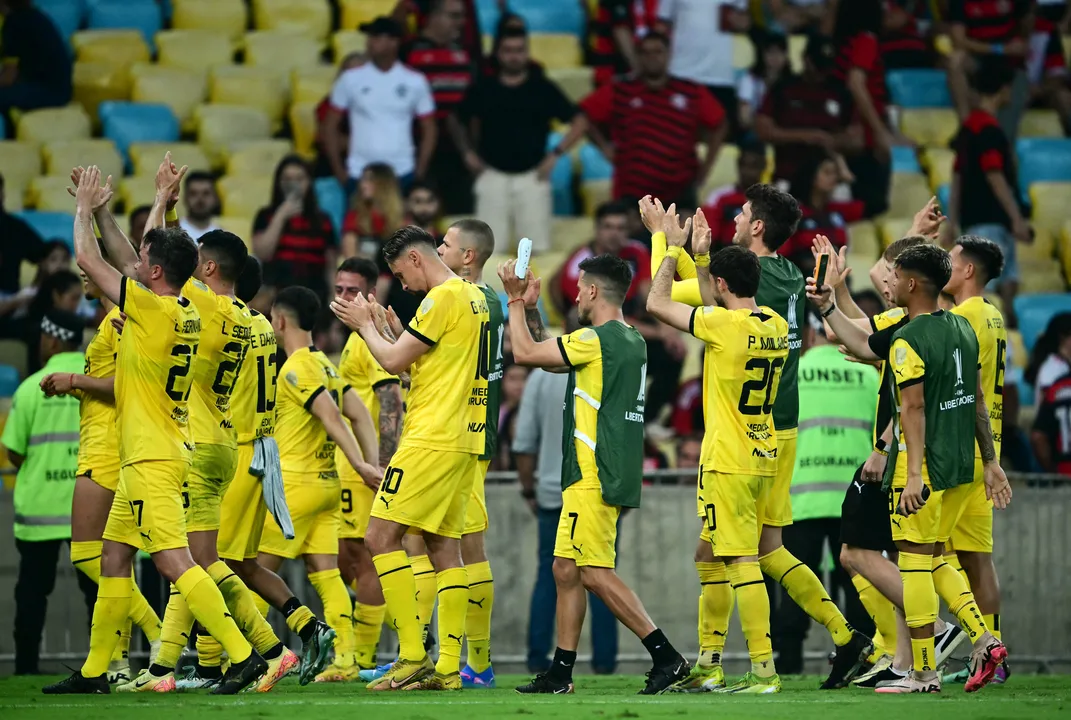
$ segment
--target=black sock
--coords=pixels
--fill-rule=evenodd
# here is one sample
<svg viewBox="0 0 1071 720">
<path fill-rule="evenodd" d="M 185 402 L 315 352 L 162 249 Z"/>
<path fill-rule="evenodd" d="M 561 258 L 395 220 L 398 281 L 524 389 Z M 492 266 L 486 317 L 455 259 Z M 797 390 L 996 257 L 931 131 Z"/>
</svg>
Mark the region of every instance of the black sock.
<svg viewBox="0 0 1071 720">
<path fill-rule="evenodd" d="M 174 672 L 174 668 L 170 668 L 156 663 L 152 663 L 149 669 L 151 674 L 157 677 L 161 677 L 169 673 Z"/>
<path fill-rule="evenodd" d="M 573 669 L 577 655 L 576 651 L 567 651 L 560 648 L 556 648 L 554 658 L 550 669 L 548 673 L 548 677 L 553 680 L 562 683 L 566 683 L 571 682 Z"/>
<path fill-rule="evenodd" d="M 300 601 L 296 597 L 292 596 L 282 605 L 281 611 L 285 618 L 287 618 L 302 606 Z"/>
<path fill-rule="evenodd" d="M 266 660 L 272 660 L 278 658 L 282 653 L 283 647 L 283 643 L 279 642 L 271 648 L 261 656 Z"/>
<path fill-rule="evenodd" d="M 223 674 L 220 666 L 205 666 L 198 663 L 197 668 L 197 672 L 199 677 L 207 679 L 213 679 L 222 678 Z"/>
<path fill-rule="evenodd" d="M 655 666 L 661 666 L 671 664 L 678 658 L 679 654 L 671 644 L 660 629 L 657 628 L 641 641 L 650 654 Z"/>
</svg>

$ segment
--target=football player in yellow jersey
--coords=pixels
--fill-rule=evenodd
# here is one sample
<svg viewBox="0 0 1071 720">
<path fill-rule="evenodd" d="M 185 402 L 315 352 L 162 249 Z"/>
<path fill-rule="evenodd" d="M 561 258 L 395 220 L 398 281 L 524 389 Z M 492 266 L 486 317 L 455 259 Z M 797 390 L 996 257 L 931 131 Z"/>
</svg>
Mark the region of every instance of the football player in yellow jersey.
<svg viewBox="0 0 1071 720">
<path fill-rule="evenodd" d="M 751 669 L 741 681 L 722 690 L 731 693 L 780 693 L 782 684 L 775 671 L 770 637 L 769 602 L 758 557 L 765 509 L 777 471 L 778 444 L 772 414 L 781 372 L 789 351 L 788 324 L 779 315 L 755 302 L 761 269 L 757 255 L 737 244 L 722 249 L 704 262 L 710 237 L 705 228 L 694 237 L 701 283 L 707 285 L 717 304 L 697 309 L 670 299 L 677 260 L 690 231 L 691 220 L 681 229 L 672 205 L 664 214 L 662 226 L 669 248 L 652 284 L 647 307 L 655 317 L 706 342 L 704 374 L 704 413 L 706 426 L 697 494 L 706 519 L 701 538 L 711 543 L 713 556 L 725 563 L 751 658 Z M 653 208 L 646 206 L 643 215 L 652 222 Z"/>
<path fill-rule="evenodd" d="M 112 267 L 102 256 L 92 228 L 92 213 L 111 199 L 110 183 L 102 188 L 99 168 L 93 166 L 80 175 L 76 197 L 75 246 L 79 266 L 128 318 L 117 358 L 115 387 L 121 475 L 104 533 L 99 589 L 93 616 L 89 656 L 83 666 L 66 680 L 43 689 L 48 694 L 109 692 L 105 673 L 129 611 L 132 592 L 131 565 L 138 546 L 150 553 L 159 571 L 186 600 L 193 616 L 221 642 L 234 663 L 214 693 L 232 695 L 255 681 L 267 668 L 267 664 L 250 646 L 235 623 L 215 582 L 193 559 L 189 551 L 181 496 L 192 453 L 189 424 L 190 363 L 201 332 L 201 319 L 192 304 L 180 292 L 197 267 L 197 247 L 183 231 L 153 229 L 145 235 L 138 254 L 128 247 L 126 255 L 108 251 L 121 270 Z M 168 154 L 158 172 L 168 187 L 178 182 L 183 172 L 173 167 Z M 164 203 L 168 193 L 158 193 L 157 200 Z"/>
<path fill-rule="evenodd" d="M 481 338 L 487 331 L 489 319 L 485 297 L 479 287 L 456 276 L 440 259 L 433 236 L 411 225 L 396 232 L 383 246 L 384 257 L 407 291 L 428 293 L 410 324 L 393 343 L 381 337 L 374 320 L 372 304 L 359 294 L 353 303 L 337 297 L 331 308 L 351 330 L 357 330 L 380 365 L 389 373 L 411 372 L 412 385 L 407 398 L 407 415 L 399 445 L 377 494 L 365 539 L 380 579 L 386 603 L 399 635 L 399 659 L 386 674 L 371 683 L 369 689 L 461 690 L 460 655 L 468 603 L 468 576 L 461 560 L 460 541 L 479 456 L 484 452 L 487 390 L 491 363 Z M 434 666 L 426 654 L 416 608 L 416 586 L 412 567 L 401 540 L 409 529 L 422 532 L 436 576 L 439 608 L 439 661 Z"/>
<path fill-rule="evenodd" d="M 365 484 L 337 449 L 336 462 L 342 486 L 341 496 L 342 524 L 339 536 L 339 565 L 344 580 L 356 592 L 356 606 L 354 612 L 354 634 L 358 665 L 363 669 L 373 669 L 386 608 L 377 574 L 371 556 L 364 543 L 364 536 L 368 525 L 376 490 Z M 402 426 L 403 404 L 399 377 L 385 371 L 373 357 L 359 333 L 351 333 L 341 354 L 339 371 L 345 384 L 352 388 L 370 412 L 379 442 L 379 463 L 388 464 L 397 448 Z M 359 294 L 368 295 L 375 287 L 379 272 L 375 263 L 365 258 L 349 258 L 341 263 L 336 274 L 335 295 L 350 302 Z"/>
<path fill-rule="evenodd" d="M 956 304 L 952 311 L 966 318 L 978 337 L 982 387 L 989 414 L 996 456 L 1000 456 L 1002 434 L 1003 394 L 1007 335 L 1002 314 L 984 296 L 987 282 L 1000 277 L 1003 267 L 1003 254 L 999 246 L 990 240 L 976 236 L 961 236 L 950 252 L 952 275 L 944 291 L 951 294 Z M 958 562 L 966 572 L 970 586 L 989 630 L 997 639 L 1001 639 L 999 614 L 1001 595 L 995 566 L 993 562 L 993 501 L 986 497 L 981 456 L 976 446 L 974 481 L 969 485 L 959 486 L 945 493 L 939 540 L 951 540 L 951 548 L 946 547 L 946 560 Z M 993 681 L 1001 684 L 1007 677 L 1006 661 L 997 671 Z M 959 504 L 959 518 L 957 523 L 948 511 L 950 500 Z"/>
<path fill-rule="evenodd" d="M 380 481 L 375 434 L 370 415 L 353 392 L 347 389 L 332 363 L 312 345 L 312 331 L 320 310 L 319 300 L 310 289 L 290 286 L 277 294 L 271 316 L 276 339 L 288 357 L 278 373 L 275 432 L 288 507 L 293 521 L 295 537 L 287 540 L 273 519 L 266 519 L 257 561 L 262 566 L 276 572 L 284 559 L 303 557 L 310 581 L 323 601 L 325 621 L 335 632 L 335 662 L 316 677 L 317 681 L 349 679 L 358 675 L 353 647 L 352 604 L 338 567 L 341 488 L 335 461 L 336 443 L 352 466 L 370 486 Z M 342 416 L 357 430 L 358 441 Z"/>
</svg>

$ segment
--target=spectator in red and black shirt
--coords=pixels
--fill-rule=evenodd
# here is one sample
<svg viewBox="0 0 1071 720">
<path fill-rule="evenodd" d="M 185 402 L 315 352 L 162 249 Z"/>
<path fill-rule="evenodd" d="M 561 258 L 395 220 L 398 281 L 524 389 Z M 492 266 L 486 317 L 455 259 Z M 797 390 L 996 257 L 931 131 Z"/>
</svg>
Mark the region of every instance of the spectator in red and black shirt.
<svg viewBox="0 0 1071 720">
<path fill-rule="evenodd" d="M 1043 471 L 1071 477 L 1071 374 L 1066 374 L 1054 382 L 1044 394 L 1031 434 L 1031 443 Z"/>
<path fill-rule="evenodd" d="M 937 60 L 935 51 L 920 25 L 920 20 L 928 8 L 928 4 L 917 0 L 884 0 L 884 19 L 882 31 L 879 37 L 880 51 L 887 69 L 916 68 L 933 68 Z"/>
<path fill-rule="evenodd" d="M 607 84 L 616 77 L 628 75 L 638 70 L 636 43 L 651 31 L 657 29 L 657 19 L 658 0 L 599 0 L 588 25 L 589 44 L 586 64 L 594 68 L 594 81 L 596 86 Z"/>
<path fill-rule="evenodd" d="M 864 131 L 864 148 L 847 156 L 848 164 L 856 179 L 852 187 L 853 197 L 864 202 L 867 218 L 879 215 L 888 208 L 891 173 L 891 149 L 896 139 L 888 123 L 887 112 L 888 95 L 885 80 L 885 69 L 879 48 L 878 38 L 882 25 L 882 0 L 853 0 L 838 4 L 833 40 L 838 52 L 833 77 L 846 89 L 844 100 L 860 120 Z"/>
<path fill-rule="evenodd" d="M 1066 0 L 1036 0 L 1034 23 L 1030 37 L 1031 50 L 1027 64 L 1027 72 L 1033 95 L 1039 96 L 1059 113 L 1066 134 L 1071 136 L 1071 88 L 1068 84 L 1068 63 L 1065 55 L 1062 34 L 1067 34 L 1071 25 L 1071 4 Z"/>
<path fill-rule="evenodd" d="M 274 292 L 289 286 L 300 285 L 313 290 L 321 300 L 326 299 L 328 287 L 333 287 L 338 241 L 329 217 L 319 209 L 309 167 L 302 158 L 292 155 L 283 159 L 276 169 L 270 206 L 260 209 L 254 221 L 252 243 L 254 253 L 264 265 L 264 289 L 253 306 L 270 308 Z"/>
<path fill-rule="evenodd" d="M 432 0 L 422 34 L 402 51 L 403 62 L 426 76 L 434 98 L 439 129 L 439 139 L 429 166 L 429 172 L 441 186 L 447 214 L 463 214 L 472 212 L 472 180 L 459 151 L 450 135 L 446 120 L 461 102 L 477 74 L 477 63 L 460 42 L 466 16 L 463 0 Z"/>
<path fill-rule="evenodd" d="M 797 176 L 801 168 L 814 158 L 832 152 L 853 153 L 862 148 L 862 128 L 852 120 L 849 104 L 844 98 L 843 87 L 834 81 L 831 74 L 835 67 L 836 48 L 830 39 L 812 35 L 804 53 L 804 72 L 799 76 L 791 76 L 776 84 L 770 89 L 756 117 L 756 132 L 761 139 L 775 147 L 774 179 L 790 184 Z"/>
<path fill-rule="evenodd" d="M 814 259 L 811 252 L 812 242 L 817 235 L 825 235 L 838 250 L 848 243 L 847 225 L 862 220 L 864 209 L 862 201 L 835 202 L 832 198 L 835 190 L 842 179 L 841 170 L 836 157 L 827 154 L 814 159 L 800 170 L 798 177 L 793 183 L 791 193 L 799 203 L 802 216 L 795 233 L 778 251 L 797 265 L 805 276 L 811 276 L 814 266 Z"/>
<path fill-rule="evenodd" d="M 947 17 L 953 49 L 948 61 L 948 81 L 951 98 L 962 122 L 972 110 L 969 77 L 977 71 L 979 58 L 990 56 L 1005 56 L 1014 63 L 1017 70 L 1010 101 L 1001 112 L 1000 124 L 1008 138 L 1014 141 L 1018 131 L 1019 121 L 1029 99 L 1029 84 L 1025 71 L 1025 61 L 1030 52 L 1028 37 L 1028 24 L 1032 0 L 949 0 Z"/>
<path fill-rule="evenodd" d="M 616 81 L 598 89 L 581 102 L 580 108 L 598 128 L 593 134 L 604 153 L 614 163 L 613 198 L 653 196 L 682 205 L 697 206 L 696 189 L 708 175 L 726 132 L 725 114 L 721 106 L 704 87 L 668 76 L 668 39 L 663 35 L 651 32 L 639 44 L 640 75 L 637 79 Z M 701 164 L 694 147 L 699 141 L 707 144 L 706 155 Z M 604 128 L 609 131 L 610 141 L 606 142 L 599 131 Z"/>
<path fill-rule="evenodd" d="M 738 177 L 737 182 L 714 190 L 704 201 L 702 208 L 712 231 L 712 242 L 715 247 L 731 245 L 736 232 L 735 218 L 742 212 L 743 206 L 747 202 L 746 189 L 761 182 L 767 166 L 766 145 L 755 141 L 743 141 L 740 146 L 737 165 Z"/>
<path fill-rule="evenodd" d="M 1029 242 L 1033 235 L 1019 196 L 1016 163 L 1012 145 L 996 118 L 1000 108 L 1010 100 L 1015 70 L 1002 58 L 987 58 L 980 62 L 975 78 L 975 88 L 979 96 L 978 106 L 964 121 L 953 145 L 956 152 L 948 216 L 953 230 L 963 228 L 963 234 L 976 235 L 990 239 L 1002 247 L 1005 263 L 999 285 L 1008 327 L 1017 327 L 1013 302 L 1018 288 L 1018 268 L 1016 260 L 1016 241 Z"/>
<path fill-rule="evenodd" d="M 427 24 L 429 17 L 434 11 L 441 0 L 399 0 L 392 14 L 395 20 L 405 28 L 410 28 L 418 35 Z M 463 16 L 459 41 L 476 64 L 481 63 L 483 54 L 482 39 L 475 0 L 461 0 Z"/>
</svg>

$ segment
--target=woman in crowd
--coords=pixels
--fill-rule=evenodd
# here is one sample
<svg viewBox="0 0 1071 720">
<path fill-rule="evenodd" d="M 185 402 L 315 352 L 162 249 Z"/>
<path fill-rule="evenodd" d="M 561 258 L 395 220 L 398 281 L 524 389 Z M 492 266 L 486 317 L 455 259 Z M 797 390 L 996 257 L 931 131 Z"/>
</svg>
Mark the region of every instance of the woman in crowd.
<svg viewBox="0 0 1071 720">
<path fill-rule="evenodd" d="M 845 168 L 843 159 L 833 154 L 819 154 L 801 168 L 799 175 L 792 184 L 791 192 L 800 204 L 802 215 L 796 234 L 778 251 L 799 266 L 806 277 L 810 275 L 814 264 L 811 248 L 814 237 L 819 234 L 827 236 L 838 249 L 848 243 L 847 225 L 863 219 L 864 207 L 861 201 L 836 202 L 833 198 L 835 190 L 844 179 Z"/>
<path fill-rule="evenodd" d="M 390 271 L 383 260 L 381 251 L 382 243 L 404 224 L 404 205 L 398 180 L 391 166 L 384 163 L 372 163 L 365 167 L 344 219 L 341 248 L 343 257 L 363 256 L 375 260 L 380 267 L 380 272 L 390 275 Z"/>
<path fill-rule="evenodd" d="M 741 135 L 753 134 L 755 113 L 762 104 L 768 89 L 790 72 L 787 39 L 784 35 L 775 33 L 761 33 L 755 40 L 756 53 L 753 65 L 747 72 L 740 76 L 737 82 L 738 110 Z"/>
<path fill-rule="evenodd" d="M 1054 381 L 1071 370 L 1071 313 L 1064 312 L 1056 315 L 1051 319 L 1043 334 L 1038 338 L 1033 348 L 1029 363 L 1024 373 L 1025 380 L 1035 387 L 1035 405 L 1040 405 L 1040 401 L 1045 392 Z"/>
</svg>

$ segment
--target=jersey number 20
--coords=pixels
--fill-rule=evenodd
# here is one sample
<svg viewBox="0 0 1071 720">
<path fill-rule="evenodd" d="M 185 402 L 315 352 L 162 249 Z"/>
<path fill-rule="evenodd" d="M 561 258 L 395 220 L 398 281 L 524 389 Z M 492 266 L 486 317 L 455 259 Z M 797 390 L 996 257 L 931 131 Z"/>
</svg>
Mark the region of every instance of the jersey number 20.
<svg viewBox="0 0 1071 720">
<path fill-rule="evenodd" d="M 744 415 L 753 415 L 768 414 L 772 412 L 773 406 L 772 398 L 774 383 L 779 370 L 784 363 L 784 358 L 779 357 L 772 360 L 765 358 L 752 358 L 745 365 L 746 371 L 762 370 L 762 378 L 747 380 L 743 385 L 738 405 L 739 412 Z M 752 392 L 765 392 L 764 398 L 761 404 L 751 405 L 750 400 Z"/>
</svg>

